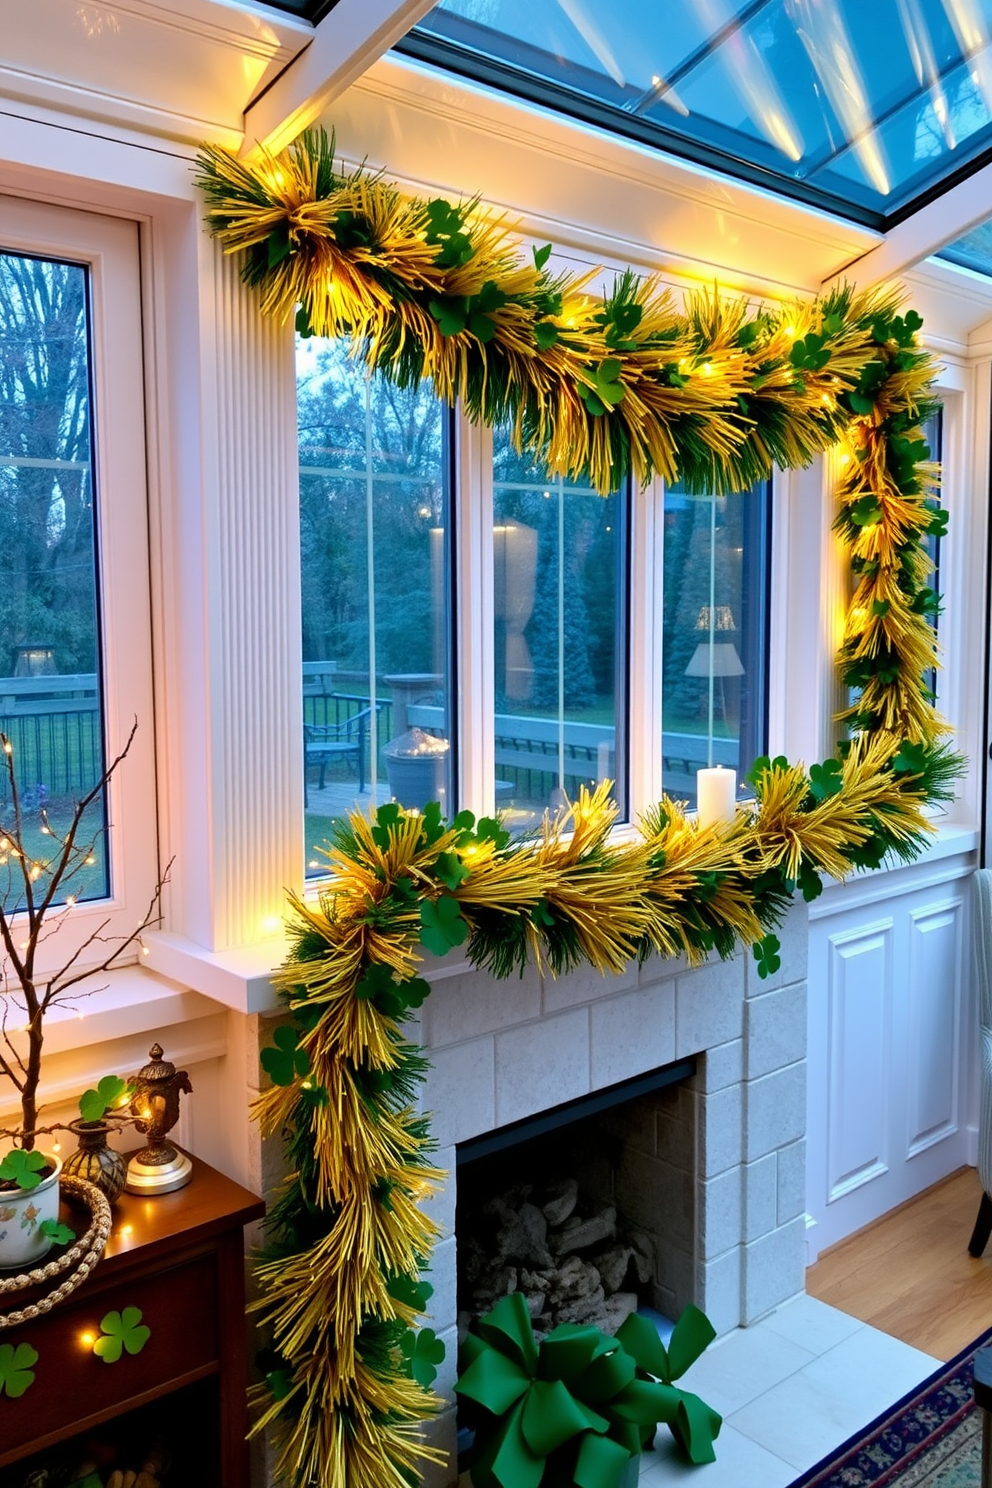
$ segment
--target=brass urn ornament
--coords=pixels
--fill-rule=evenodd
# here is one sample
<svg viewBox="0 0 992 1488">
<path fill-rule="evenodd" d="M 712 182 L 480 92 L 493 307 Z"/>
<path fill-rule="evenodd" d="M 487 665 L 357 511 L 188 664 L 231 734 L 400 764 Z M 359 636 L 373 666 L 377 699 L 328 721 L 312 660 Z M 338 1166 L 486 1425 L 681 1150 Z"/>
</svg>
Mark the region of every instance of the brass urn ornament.
<svg viewBox="0 0 992 1488">
<path fill-rule="evenodd" d="M 126 1188 L 129 1193 L 148 1195 L 164 1194 L 185 1186 L 192 1177 L 192 1163 L 167 1140 L 167 1134 L 178 1121 L 180 1092 L 191 1093 L 192 1087 L 186 1070 L 177 1071 L 175 1065 L 164 1058 L 162 1047 L 155 1043 L 149 1052 L 150 1062 L 138 1072 L 131 1101 L 131 1109 L 137 1130 L 148 1138 L 147 1145 L 131 1157 L 128 1164 Z"/>
</svg>

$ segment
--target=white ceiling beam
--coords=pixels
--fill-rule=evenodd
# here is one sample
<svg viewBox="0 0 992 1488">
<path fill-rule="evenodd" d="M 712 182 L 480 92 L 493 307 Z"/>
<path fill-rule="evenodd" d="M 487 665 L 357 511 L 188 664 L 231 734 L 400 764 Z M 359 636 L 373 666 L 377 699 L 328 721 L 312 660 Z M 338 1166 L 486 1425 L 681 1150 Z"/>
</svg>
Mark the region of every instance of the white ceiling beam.
<svg viewBox="0 0 992 1488">
<path fill-rule="evenodd" d="M 986 165 L 887 232 L 883 241 L 860 257 L 853 259 L 824 282 L 824 289 L 848 278 L 861 285 L 884 282 L 898 276 L 992 215 L 992 165 Z"/>
<path fill-rule="evenodd" d="M 251 156 L 261 147 L 273 153 L 283 149 L 320 116 L 330 103 L 344 91 L 431 9 L 436 0 L 340 0 L 315 28 L 313 40 L 244 113 L 245 136 L 241 154 Z"/>
</svg>

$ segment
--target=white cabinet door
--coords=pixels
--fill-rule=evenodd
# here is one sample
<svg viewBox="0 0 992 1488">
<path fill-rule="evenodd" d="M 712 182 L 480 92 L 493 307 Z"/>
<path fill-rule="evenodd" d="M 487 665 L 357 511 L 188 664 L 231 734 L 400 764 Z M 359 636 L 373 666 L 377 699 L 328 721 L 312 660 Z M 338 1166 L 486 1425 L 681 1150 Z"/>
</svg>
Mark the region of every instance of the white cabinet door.
<svg viewBox="0 0 992 1488">
<path fill-rule="evenodd" d="M 809 974 L 807 1205 L 809 1222 L 809 1259 L 969 1161 L 966 1107 L 970 1085 L 967 1062 L 975 1048 L 970 1015 L 970 858 L 961 856 L 934 864 L 859 877 L 846 886 L 830 889 L 811 908 Z"/>
</svg>

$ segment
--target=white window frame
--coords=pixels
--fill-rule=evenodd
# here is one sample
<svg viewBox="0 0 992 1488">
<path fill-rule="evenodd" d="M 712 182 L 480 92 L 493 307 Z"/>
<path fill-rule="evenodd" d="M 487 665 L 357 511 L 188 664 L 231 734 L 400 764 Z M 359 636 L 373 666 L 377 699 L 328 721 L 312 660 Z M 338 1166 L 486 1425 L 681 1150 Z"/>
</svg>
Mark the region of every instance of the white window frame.
<svg viewBox="0 0 992 1488">
<path fill-rule="evenodd" d="M 104 937 L 130 934 L 143 919 L 154 893 L 159 871 L 155 800 L 155 724 L 153 706 L 141 299 L 137 223 L 4 195 L 0 197 L 0 249 L 79 263 L 88 268 L 90 284 L 90 354 L 92 378 L 93 482 L 96 506 L 104 735 L 107 763 L 119 754 L 136 719 L 139 725 L 127 757 L 110 783 L 107 803 L 110 895 L 59 911 L 59 934 L 39 955 L 39 974 L 60 965 L 98 929 Z M 111 948 L 103 941 L 81 956 L 80 967 L 98 965 Z M 122 963 L 138 959 L 138 946 L 123 955 Z"/>
</svg>

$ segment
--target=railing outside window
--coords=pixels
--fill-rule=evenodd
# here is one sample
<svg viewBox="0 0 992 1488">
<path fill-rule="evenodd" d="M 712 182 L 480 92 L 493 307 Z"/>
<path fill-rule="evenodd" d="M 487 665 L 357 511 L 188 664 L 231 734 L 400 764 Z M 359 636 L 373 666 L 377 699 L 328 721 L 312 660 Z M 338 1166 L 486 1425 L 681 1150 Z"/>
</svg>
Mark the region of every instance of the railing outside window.
<svg viewBox="0 0 992 1488">
<path fill-rule="evenodd" d="M 366 812 L 392 797 L 414 808 L 436 798 L 452 812 L 455 746 L 450 678 L 451 592 L 451 416 L 427 389 L 403 390 L 350 361 L 344 344 L 315 339 L 299 341 L 297 357 L 302 549 L 304 754 L 307 874 L 318 875 L 327 867 L 318 850 L 338 820 L 356 808 Z M 416 710 L 429 708 L 429 723 Z"/>
<path fill-rule="evenodd" d="M 90 790 L 104 770 L 90 364 L 89 292 L 85 266 L 22 254 L 0 252 L 0 674 L 0 727 L 11 743 L 27 843 L 36 844 L 39 861 L 50 858 L 54 839 L 72 814 L 74 799 Z M 91 872 L 73 887 L 79 897 L 104 897 L 110 889 L 104 800 L 92 805 L 83 830 L 97 838 Z M 0 778 L 0 831 L 14 810 L 6 779 Z"/>
</svg>

